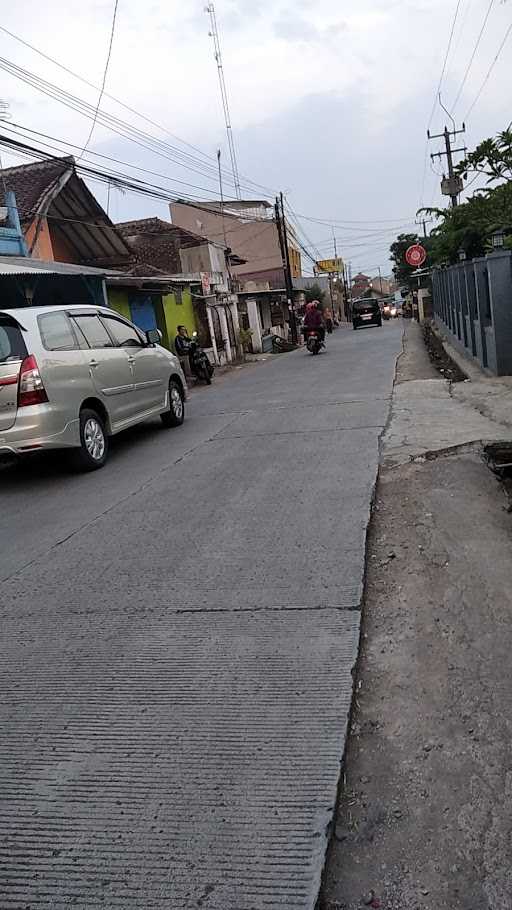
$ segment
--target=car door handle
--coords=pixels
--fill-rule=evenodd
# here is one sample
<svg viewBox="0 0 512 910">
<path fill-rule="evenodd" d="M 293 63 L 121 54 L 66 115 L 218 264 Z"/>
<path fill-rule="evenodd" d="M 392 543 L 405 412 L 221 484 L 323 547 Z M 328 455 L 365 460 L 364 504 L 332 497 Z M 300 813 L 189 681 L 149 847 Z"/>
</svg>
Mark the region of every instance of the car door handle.
<svg viewBox="0 0 512 910">
<path fill-rule="evenodd" d="M 96 359 L 92 359 L 89 361 L 89 365 L 92 367 L 94 367 L 98 366 L 98 361 L 94 360 Z"/>
<path fill-rule="evenodd" d="M 128 357 L 128 362 L 130 363 L 134 363 L 135 361 L 135 357 L 131 356 Z"/>
</svg>

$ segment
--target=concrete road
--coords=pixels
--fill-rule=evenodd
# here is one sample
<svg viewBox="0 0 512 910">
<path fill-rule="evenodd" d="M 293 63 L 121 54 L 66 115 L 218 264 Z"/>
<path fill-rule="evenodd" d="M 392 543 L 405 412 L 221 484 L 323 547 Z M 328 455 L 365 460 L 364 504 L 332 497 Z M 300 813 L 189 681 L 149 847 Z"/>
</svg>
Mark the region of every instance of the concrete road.
<svg viewBox="0 0 512 910">
<path fill-rule="evenodd" d="M 8 908 L 122 908 L 126 910 L 259 910 L 312 908 L 317 898 L 344 744 L 358 641 L 366 530 L 378 463 L 379 439 L 388 416 L 395 361 L 401 345 L 400 324 L 362 330 L 339 329 L 319 358 L 300 351 L 246 367 L 192 394 L 185 427 L 171 432 L 149 424 L 115 441 L 111 459 L 103 471 L 82 477 L 65 475 L 54 459 L 0 474 L 2 679 L 2 716 L 0 906 Z"/>
</svg>

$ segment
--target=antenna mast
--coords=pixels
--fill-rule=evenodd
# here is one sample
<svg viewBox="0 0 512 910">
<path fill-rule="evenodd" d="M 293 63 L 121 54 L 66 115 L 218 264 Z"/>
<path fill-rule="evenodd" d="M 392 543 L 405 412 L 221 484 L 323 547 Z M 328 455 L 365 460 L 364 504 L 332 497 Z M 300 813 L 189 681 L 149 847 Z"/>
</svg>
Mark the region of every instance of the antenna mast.
<svg viewBox="0 0 512 910">
<path fill-rule="evenodd" d="M 236 198 L 241 200 L 241 192 L 234 140 L 231 121 L 227 91 L 224 74 L 219 36 L 214 4 L 211 2 L 205 7 L 205 11 L 209 14 L 211 26 L 211 30 L 208 35 L 213 39 L 214 47 L 214 54 L 217 65 L 221 95 L 230 157 L 235 189 Z"/>
</svg>

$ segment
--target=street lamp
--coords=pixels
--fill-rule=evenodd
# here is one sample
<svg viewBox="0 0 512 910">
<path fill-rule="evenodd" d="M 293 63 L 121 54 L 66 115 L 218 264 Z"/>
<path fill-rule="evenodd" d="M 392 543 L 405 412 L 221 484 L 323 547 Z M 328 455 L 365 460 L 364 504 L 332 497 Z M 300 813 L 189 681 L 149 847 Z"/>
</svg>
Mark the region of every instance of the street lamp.
<svg viewBox="0 0 512 910">
<path fill-rule="evenodd" d="M 493 232 L 491 236 L 491 240 L 493 249 L 496 250 L 500 249 L 504 247 L 505 239 L 505 231 L 501 228 Z"/>
<path fill-rule="evenodd" d="M 458 257 L 461 262 L 465 261 L 467 257 L 466 252 L 463 248 L 460 248 L 458 252 Z"/>
</svg>

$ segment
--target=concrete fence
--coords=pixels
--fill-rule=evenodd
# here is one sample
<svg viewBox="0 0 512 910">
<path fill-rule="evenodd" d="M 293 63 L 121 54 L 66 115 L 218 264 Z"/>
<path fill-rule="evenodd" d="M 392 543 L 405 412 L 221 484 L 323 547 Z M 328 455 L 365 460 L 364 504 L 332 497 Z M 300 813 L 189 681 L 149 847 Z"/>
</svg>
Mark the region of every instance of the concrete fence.
<svg viewBox="0 0 512 910">
<path fill-rule="evenodd" d="M 446 334 L 453 345 L 478 363 L 484 369 L 495 375 L 512 375 L 512 252 L 503 250 L 486 257 L 464 262 L 447 268 L 435 268 L 432 275 L 434 320 Z"/>
</svg>

